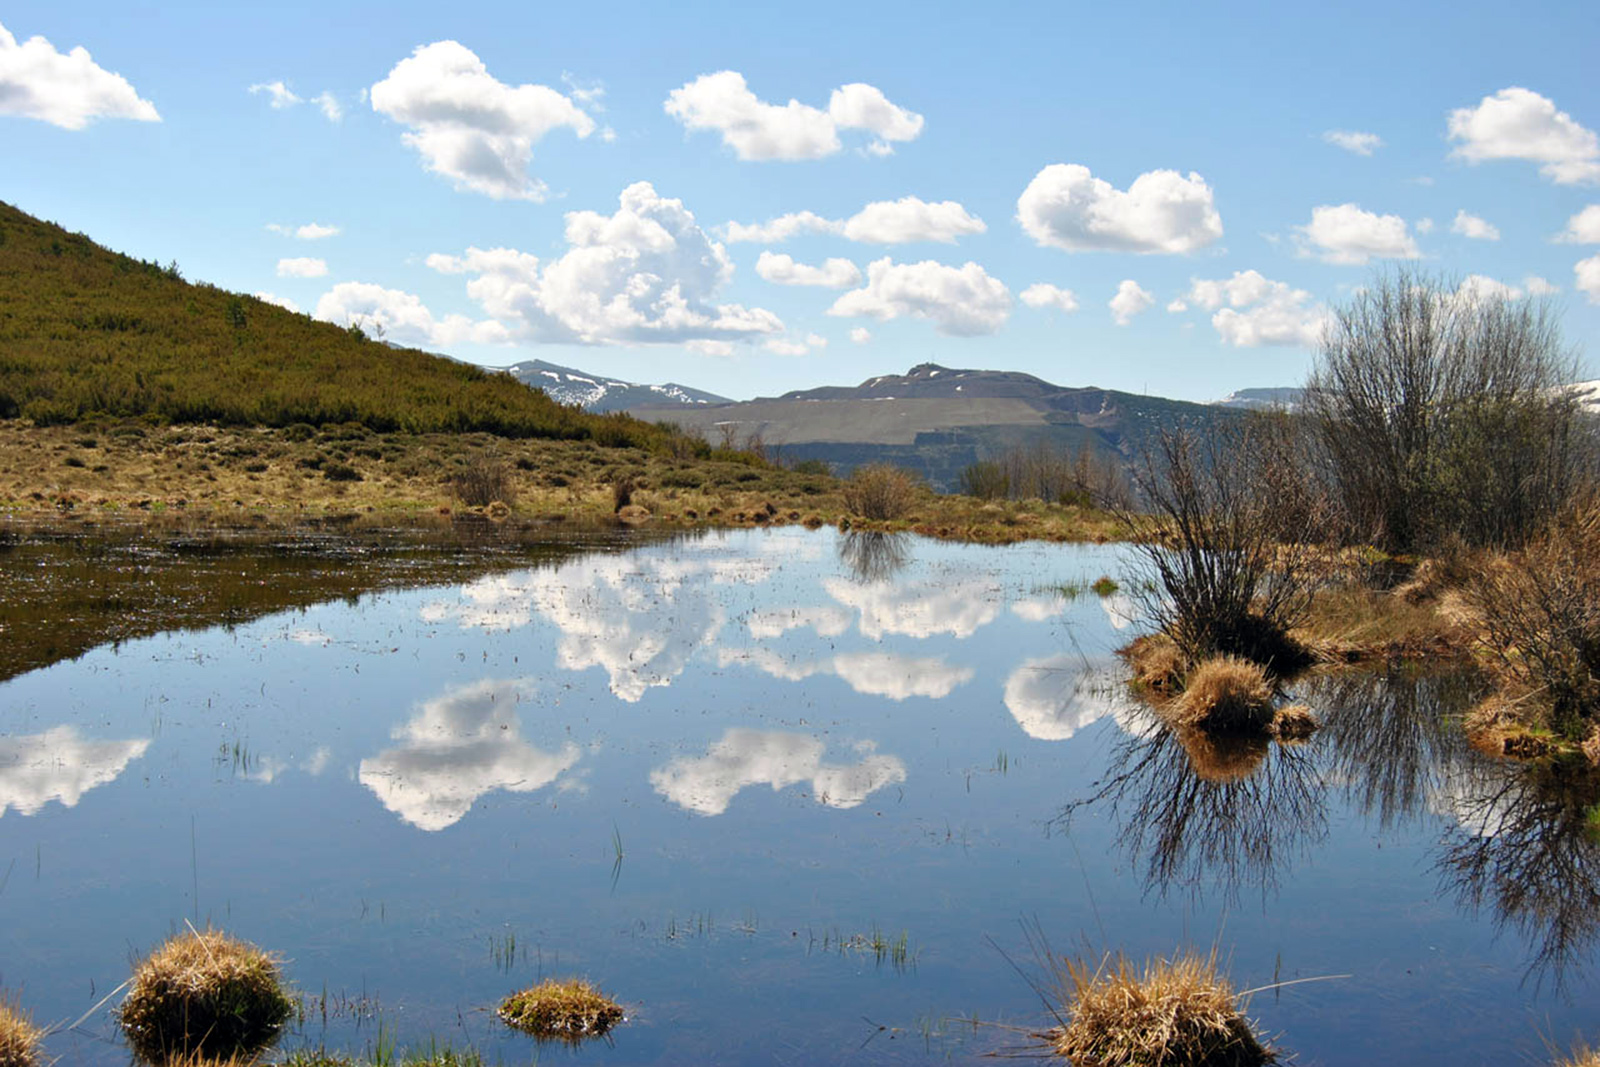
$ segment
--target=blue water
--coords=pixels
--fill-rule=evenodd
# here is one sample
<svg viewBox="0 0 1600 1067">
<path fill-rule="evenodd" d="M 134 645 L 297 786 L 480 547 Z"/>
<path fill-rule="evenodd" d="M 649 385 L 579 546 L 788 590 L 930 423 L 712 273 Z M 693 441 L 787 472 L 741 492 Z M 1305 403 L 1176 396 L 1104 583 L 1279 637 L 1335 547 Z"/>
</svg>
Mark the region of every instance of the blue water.
<svg viewBox="0 0 1600 1067">
<path fill-rule="evenodd" d="M 1151 954 L 1215 946 L 1240 989 L 1318 977 L 1254 994 L 1249 1013 L 1303 1064 L 1548 1062 L 1548 1047 L 1600 1036 L 1592 1011 L 1596 852 L 1572 810 L 1588 785 L 1548 781 L 1467 751 L 1446 719 L 1474 696 L 1470 681 L 1401 677 L 1304 683 L 1297 693 L 1328 725 L 1306 745 L 1197 757 L 1124 695 L 1112 651 L 1139 631 L 1131 599 L 1050 591 L 1126 571 L 1117 547 L 847 542 L 833 531 L 778 530 L 690 539 L 437 587 L 340 600 L 234 627 L 170 633 L 92 652 L 0 683 L 0 983 L 45 1023 L 80 1023 L 46 1042 L 63 1064 L 126 1064 L 106 996 L 130 975 L 130 961 L 188 923 L 217 925 L 281 954 L 297 988 L 332 1001 L 281 1044 L 363 1052 L 378 1036 L 474 1047 L 509 1064 L 552 1055 L 610 1064 L 959 1062 L 1020 1044 L 1053 1021 L 1024 974 L 1038 976 L 1023 925 L 1038 927 L 1058 952 Z M 545 975 L 585 975 L 624 1002 L 630 1016 L 606 1044 L 543 1051 L 495 1022 L 498 998 Z M 880 958 L 866 942 L 904 937 L 907 959 Z"/>
</svg>

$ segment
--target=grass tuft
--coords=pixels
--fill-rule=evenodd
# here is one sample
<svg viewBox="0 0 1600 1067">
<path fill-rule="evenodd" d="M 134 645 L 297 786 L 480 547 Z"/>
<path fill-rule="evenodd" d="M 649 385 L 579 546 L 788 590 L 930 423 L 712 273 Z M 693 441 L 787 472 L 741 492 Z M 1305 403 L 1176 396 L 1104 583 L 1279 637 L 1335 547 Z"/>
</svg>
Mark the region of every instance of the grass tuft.
<svg viewBox="0 0 1600 1067">
<path fill-rule="evenodd" d="M 1272 730 L 1280 742 L 1299 742 L 1307 739 L 1320 728 L 1320 724 L 1308 707 L 1296 704 L 1280 708 L 1273 716 Z"/>
<path fill-rule="evenodd" d="M 1259 1039 L 1225 976 L 1219 973 L 1214 949 L 1208 956 L 1188 952 L 1147 962 L 1141 970 L 1121 954 L 1103 961 L 1093 970 L 1083 961 L 1066 962 L 1070 988 L 1061 991 L 1070 997 L 1065 1024 L 1046 1033 L 1054 1052 L 1076 1064 L 1093 1064 L 1097 1067 L 1187 1067 L 1254 1067 L 1276 1061 L 1276 1054 Z"/>
<path fill-rule="evenodd" d="M 38 1049 L 42 1031 L 34 1026 L 29 1015 L 23 1011 L 18 1003 L 10 999 L 0 997 L 0 1067 L 35 1067 L 40 1063 Z"/>
<path fill-rule="evenodd" d="M 271 1045 L 295 1011 L 295 1004 L 284 988 L 276 958 L 253 945 L 216 930 L 192 931 L 169 938 L 138 966 L 118 1015 L 129 1044 L 142 1058 L 159 1063 L 181 1056 L 199 1056 L 216 1059 L 245 1055 Z"/>
<path fill-rule="evenodd" d="M 1217 656 L 1206 660 L 1189 672 L 1183 693 L 1171 708 L 1171 719 L 1178 725 L 1225 733 L 1259 733 L 1268 730 L 1273 720 L 1272 691 L 1263 668 L 1255 663 L 1235 656 Z"/>
<path fill-rule="evenodd" d="M 912 473 L 889 464 L 870 464 L 858 468 L 840 489 L 845 507 L 853 514 L 869 520 L 892 520 L 901 518 L 909 512 L 921 488 L 917 479 Z"/>
<path fill-rule="evenodd" d="M 507 997 L 498 1009 L 498 1015 L 506 1024 L 543 1040 L 557 1040 L 575 1044 L 587 1038 L 602 1035 L 625 1017 L 619 1004 L 584 979 L 547 980 Z"/>
</svg>

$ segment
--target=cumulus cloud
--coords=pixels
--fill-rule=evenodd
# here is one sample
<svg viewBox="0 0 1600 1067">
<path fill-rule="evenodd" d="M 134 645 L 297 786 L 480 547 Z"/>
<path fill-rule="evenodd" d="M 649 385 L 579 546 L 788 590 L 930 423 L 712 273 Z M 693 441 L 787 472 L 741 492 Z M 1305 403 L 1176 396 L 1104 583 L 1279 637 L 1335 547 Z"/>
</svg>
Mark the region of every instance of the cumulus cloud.
<svg viewBox="0 0 1600 1067">
<path fill-rule="evenodd" d="M 1468 304 L 1474 304 L 1487 300 L 1518 300 L 1524 295 L 1524 289 L 1481 274 L 1470 274 L 1459 285 L 1455 295 L 1458 301 Z"/>
<path fill-rule="evenodd" d="M 506 343 L 511 338 L 504 326 L 493 320 L 476 322 L 463 315 L 453 314 L 438 320 L 417 295 L 364 282 L 341 282 L 319 298 L 314 314 L 317 319 L 347 326 L 354 324 L 365 328 L 380 327 L 385 338 L 401 343 L 446 348 L 465 342 L 484 344 Z"/>
<path fill-rule="evenodd" d="M 961 203 L 953 201 L 928 203 L 912 195 L 896 200 L 869 203 L 859 212 L 844 222 L 841 231 L 846 238 L 863 243 L 896 244 L 926 241 L 953 243 L 961 236 L 982 233 L 988 228 L 982 220 L 970 214 Z"/>
<path fill-rule="evenodd" d="M 914 140 L 921 132 L 923 117 L 894 105 L 876 87 L 856 82 L 833 91 L 827 111 L 791 99 L 785 106 L 767 103 L 754 94 L 741 73 L 727 70 L 702 76 L 670 92 L 663 109 L 690 131 L 711 130 L 720 133 L 724 142 L 741 160 L 812 160 L 841 151 L 840 129 L 860 129 L 874 134 L 873 154 L 884 155 L 893 151 L 890 142 Z"/>
<path fill-rule="evenodd" d="M 292 299 L 264 291 L 259 291 L 252 294 L 258 299 L 296 313 L 301 311 L 300 306 Z"/>
<path fill-rule="evenodd" d="M 1433 219 L 1429 217 L 1422 217 L 1417 220 L 1414 225 L 1415 232 L 1420 235 L 1425 235 L 1431 233 L 1434 228 L 1435 224 Z"/>
<path fill-rule="evenodd" d="M 1463 209 L 1458 211 L 1451 225 L 1451 232 L 1472 239 L 1495 241 L 1500 240 L 1500 230 L 1479 216 L 1472 215 Z"/>
<path fill-rule="evenodd" d="M 544 85 L 508 85 L 492 76 L 477 55 L 456 41 L 449 40 L 421 46 L 370 89 L 368 98 L 374 110 L 410 128 L 401 139 L 421 154 L 426 169 L 450 179 L 457 189 L 481 193 L 497 199 L 543 200 L 548 187 L 528 174 L 534 145 L 552 130 L 567 126 L 583 139 L 596 128 L 593 119 L 565 95 Z"/>
<path fill-rule="evenodd" d="M 814 349 L 826 347 L 828 343 L 827 339 L 815 333 L 811 333 L 801 340 L 778 338 L 770 339 L 764 343 L 764 347 L 772 353 L 785 356 L 802 356 Z"/>
<path fill-rule="evenodd" d="M 538 257 L 512 249 L 468 249 L 464 256 L 429 255 L 426 265 L 442 272 L 474 275 L 467 285 L 468 296 L 522 340 L 600 344 L 684 343 L 694 341 L 732 341 L 782 333 L 784 323 L 770 310 L 714 301 L 715 293 L 732 278 L 734 267 L 722 244 L 709 238 L 680 200 L 661 197 L 648 182 L 637 182 L 622 191 L 615 214 L 581 211 L 566 214 L 566 253 L 542 265 Z"/>
<path fill-rule="evenodd" d="M 851 341 L 856 344 L 864 344 L 871 340 L 872 335 L 870 330 L 864 327 L 858 327 L 852 329 L 849 334 Z"/>
<path fill-rule="evenodd" d="M 95 119 L 114 118 L 156 122 L 162 121 L 153 103 L 141 98 L 126 79 L 97 65 L 87 50 L 80 46 L 63 55 L 43 36 L 35 36 L 19 44 L 14 36 L 0 24 L 0 115 L 37 119 L 70 130 L 81 130 Z"/>
<path fill-rule="evenodd" d="M 1600 244 L 1600 203 L 1587 206 L 1569 219 L 1566 229 L 1554 238 L 1559 243 Z"/>
<path fill-rule="evenodd" d="M 1371 156 L 1379 148 L 1385 144 L 1378 135 L 1367 132 L 1339 130 L 1330 130 L 1323 133 L 1322 138 L 1325 142 L 1358 155 Z"/>
<path fill-rule="evenodd" d="M 1078 311 L 1079 305 L 1076 295 L 1072 290 L 1060 288 L 1049 283 L 1036 283 L 1029 286 L 1020 293 L 1020 299 L 1027 306 L 1038 309 L 1052 307 L 1067 313 Z"/>
<path fill-rule="evenodd" d="M 1489 160 L 1516 159 L 1539 163 L 1541 174 L 1557 184 L 1600 184 L 1600 137 L 1574 120 L 1569 114 L 1558 110 L 1552 100 L 1522 87 L 1509 87 L 1482 99 L 1476 106 L 1457 109 L 1450 113 L 1447 124 L 1449 139 L 1459 143 L 1450 155 L 1474 164 Z"/>
<path fill-rule="evenodd" d="M 401 744 L 360 762 L 358 780 L 407 823 L 427 831 L 440 831 L 460 821 L 482 795 L 495 791 L 530 793 L 550 785 L 580 760 L 579 748 L 569 741 L 556 753 L 545 752 L 523 740 L 516 706 L 534 690 L 534 682 L 526 679 L 505 681 L 489 679 L 450 690 L 421 706 L 415 715 L 392 733 Z"/>
<path fill-rule="evenodd" d="M 801 286 L 814 286 L 838 289 L 848 288 L 859 283 L 861 279 L 860 269 L 850 260 L 839 258 L 829 258 L 819 267 L 798 262 L 788 255 L 762 251 L 756 266 L 757 275 L 774 284 Z"/>
<path fill-rule="evenodd" d="M 307 257 L 281 258 L 277 264 L 276 272 L 279 277 L 310 278 L 325 277 L 328 273 L 327 263 L 319 258 Z"/>
<path fill-rule="evenodd" d="M 1119 703 L 1117 695 L 1122 685 L 1113 672 L 1088 670 L 1081 654 L 1064 653 L 1026 661 L 1008 675 L 1004 688 L 1004 703 L 1017 723 L 1029 736 L 1039 740 L 1062 741 L 1116 710 Z"/>
<path fill-rule="evenodd" d="M 1327 309 L 1313 301 L 1310 293 L 1266 278 L 1255 270 L 1246 270 L 1224 280 L 1193 280 L 1186 301 L 1214 312 L 1211 323 L 1225 342 L 1238 347 L 1253 347 L 1263 345 L 1295 345 L 1315 348 L 1320 342 L 1330 314 Z"/>
<path fill-rule="evenodd" d="M 1144 289 L 1133 279 L 1125 279 L 1119 283 L 1117 292 L 1108 303 L 1117 326 L 1128 326 L 1133 318 L 1150 308 L 1155 302 L 1152 294 Z"/>
<path fill-rule="evenodd" d="M 1200 175 L 1192 172 L 1186 177 L 1173 170 L 1156 170 L 1139 175 L 1125 192 L 1094 176 L 1087 167 L 1075 164 L 1053 164 L 1039 171 L 1019 197 L 1017 218 L 1027 233 L 1040 245 L 1072 251 L 1115 251 L 1141 253 L 1189 253 L 1209 245 L 1223 235 L 1222 222 L 1214 204 L 1212 191 Z"/>
<path fill-rule="evenodd" d="M 310 223 L 295 227 L 270 222 L 265 228 L 269 231 L 284 236 L 288 236 L 303 240 L 319 240 L 338 235 L 341 231 L 339 227 L 314 223 Z"/>
<path fill-rule="evenodd" d="M 1590 303 L 1600 304 L 1600 254 L 1578 262 L 1574 267 L 1575 280 L 1574 285 L 1577 290 L 1584 293 Z"/>
<path fill-rule="evenodd" d="M 710 816 L 724 813 L 736 795 L 749 786 L 768 785 L 776 792 L 809 780 L 815 800 L 831 808 L 856 807 L 877 789 L 906 780 L 905 764 L 895 757 L 877 754 L 870 741 L 856 745 L 857 763 L 850 764 L 824 763 L 825 747 L 819 739 L 801 734 L 730 727 L 700 758 L 680 757 L 650 773 L 650 782 L 659 794 L 688 811 Z"/>
<path fill-rule="evenodd" d="M 0 737 L 0 817 L 10 808 L 25 816 L 34 815 L 52 800 L 73 808 L 87 791 L 115 780 L 131 761 L 144 755 L 150 740 L 100 741 L 82 737 L 74 726 L 59 726 L 38 734 Z"/>
<path fill-rule="evenodd" d="M 1372 258 L 1416 259 L 1420 254 L 1403 218 L 1395 215 L 1379 215 L 1362 209 L 1353 202 L 1335 206 L 1325 205 L 1314 207 L 1310 224 L 1296 228 L 1301 236 L 1303 246 L 1329 264 L 1364 265 Z"/>
<path fill-rule="evenodd" d="M 802 233 L 842 234 L 844 225 L 843 221 L 827 219 L 808 210 L 779 216 L 764 224 L 745 224 L 731 222 L 726 225 L 727 242 L 732 243 L 779 243 Z"/>
<path fill-rule="evenodd" d="M 1523 288 L 1532 296 L 1544 296 L 1556 294 L 1560 291 L 1558 287 L 1541 276 L 1535 275 L 1529 275 L 1523 281 Z"/>
<path fill-rule="evenodd" d="M 269 100 L 270 106 L 274 109 L 286 109 L 302 102 L 302 98 L 289 89 L 282 80 L 270 82 L 253 84 L 248 88 L 248 92 L 253 95 L 265 94 Z"/>
<path fill-rule="evenodd" d="M 970 261 L 958 268 L 931 261 L 896 264 L 888 256 L 869 264 L 866 286 L 841 295 L 826 314 L 837 316 L 868 316 L 884 322 L 904 316 L 931 320 L 939 333 L 955 336 L 969 336 L 994 333 L 1004 324 L 1010 314 L 1011 296 L 1004 284 L 992 277 L 979 265 Z"/>
</svg>

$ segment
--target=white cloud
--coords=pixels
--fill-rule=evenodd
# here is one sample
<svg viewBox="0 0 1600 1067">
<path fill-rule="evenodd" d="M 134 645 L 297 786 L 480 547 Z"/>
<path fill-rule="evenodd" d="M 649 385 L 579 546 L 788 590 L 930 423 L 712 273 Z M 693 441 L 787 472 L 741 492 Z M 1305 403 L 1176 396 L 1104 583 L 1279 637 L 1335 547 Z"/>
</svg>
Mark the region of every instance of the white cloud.
<svg viewBox="0 0 1600 1067">
<path fill-rule="evenodd" d="M 369 283 L 341 282 L 319 298 L 314 314 L 317 319 L 343 325 L 359 324 L 364 328 L 381 327 L 386 339 L 400 343 L 446 348 L 466 342 L 483 344 L 506 343 L 511 337 L 500 323 L 492 321 L 475 322 L 463 315 L 453 314 L 437 320 L 417 295 Z"/>
<path fill-rule="evenodd" d="M 959 236 L 984 233 L 987 225 L 955 201 L 928 203 L 912 195 L 896 200 L 869 203 L 859 212 L 843 223 L 842 232 L 847 239 L 864 243 L 895 244 L 930 241 L 954 244 Z"/>
<path fill-rule="evenodd" d="M 809 211 L 781 215 L 765 224 L 742 224 L 730 221 L 726 227 L 728 243 L 750 242 L 771 244 L 784 241 L 800 233 L 822 233 L 839 234 L 843 232 L 844 222 L 827 219 Z"/>
<path fill-rule="evenodd" d="M 1311 348 L 1319 345 L 1330 314 L 1326 308 L 1314 303 L 1310 293 L 1266 278 L 1255 270 L 1241 271 L 1226 280 L 1194 280 L 1186 297 L 1188 302 L 1213 311 L 1212 324 L 1224 342 L 1241 348 L 1265 345 L 1294 345 Z"/>
<path fill-rule="evenodd" d="M 97 65 L 87 50 L 80 46 L 63 55 L 43 36 L 34 36 L 19 45 L 15 37 L 0 24 L 0 115 L 37 119 L 70 130 L 80 130 L 97 118 L 117 118 L 157 122 L 162 121 L 154 106 L 138 94 L 126 79 Z"/>
<path fill-rule="evenodd" d="M 1578 262 L 1574 265 L 1575 288 L 1585 294 L 1590 303 L 1600 304 L 1600 254 Z"/>
<path fill-rule="evenodd" d="M 319 240 L 338 235 L 341 231 L 340 227 L 313 223 L 304 224 L 298 227 L 294 227 L 273 223 L 266 225 L 268 231 L 284 236 L 291 236 L 301 240 Z"/>
<path fill-rule="evenodd" d="M 298 313 L 302 310 L 295 301 L 289 298 L 276 295 L 269 292 L 260 291 L 253 294 L 257 299 L 286 309 L 292 312 Z"/>
<path fill-rule="evenodd" d="M 1154 305 L 1154 296 L 1131 279 L 1124 279 L 1119 285 L 1116 293 L 1108 303 L 1117 326 L 1128 326 L 1133 318 Z"/>
<path fill-rule="evenodd" d="M 932 261 L 898 264 L 886 257 L 869 264 L 867 286 L 841 295 L 826 314 L 837 316 L 865 315 L 884 321 L 907 316 L 932 320 L 938 332 L 956 337 L 994 333 L 1004 324 L 1010 313 L 1011 297 L 1006 287 L 973 261 L 956 268 Z"/>
<path fill-rule="evenodd" d="M 720 133 L 724 142 L 741 160 L 812 160 L 840 151 L 839 129 L 864 129 L 876 135 L 874 154 L 889 154 L 891 141 L 909 141 L 920 134 L 924 119 L 891 103 L 876 87 L 858 83 L 843 86 L 833 92 L 827 111 L 792 100 L 781 106 L 764 102 L 750 90 L 742 73 L 728 70 L 701 76 L 670 93 L 663 109 L 689 130 L 713 130 Z"/>
<path fill-rule="evenodd" d="M 528 679 L 501 681 L 491 679 L 452 689 L 420 706 L 416 714 L 392 733 L 401 744 L 360 762 L 358 778 L 385 806 L 408 823 L 426 831 L 441 831 L 462 819 L 480 796 L 493 791 L 530 793 L 551 784 L 580 760 L 580 750 L 568 740 L 557 753 L 547 753 L 523 740 L 516 706 L 533 691 L 535 683 Z"/>
<path fill-rule="evenodd" d="M 1529 275 L 1523 281 L 1523 288 L 1532 296 L 1544 296 L 1556 294 L 1560 291 L 1558 287 L 1541 276 L 1535 275 Z"/>
<path fill-rule="evenodd" d="M 734 268 L 723 246 L 709 238 L 680 200 L 662 198 L 648 182 L 637 182 L 621 192 L 616 214 L 579 211 L 566 214 L 567 252 L 543 265 L 537 257 L 512 249 L 468 249 L 464 256 L 429 255 L 426 265 L 441 272 L 477 275 L 467 285 L 468 296 L 524 340 L 602 344 L 684 343 L 696 340 L 731 341 L 781 333 L 784 323 L 769 310 L 713 302 L 715 294 L 732 276 Z"/>
<path fill-rule="evenodd" d="M 1560 243 L 1600 244 L 1600 203 L 1587 206 L 1569 219 L 1566 229 L 1553 239 Z"/>
<path fill-rule="evenodd" d="M 1139 175 L 1125 193 L 1096 177 L 1083 165 L 1053 164 L 1039 171 L 1018 199 L 1018 221 L 1037 244 L 1073 251 L 1115 251 L 1141 253 L 1189 253 L 1210 244 L 1223 235 L 1223 227 L 1210 188 L 1197 172 L 1185 177 L 1173 170 L 1158 170 Z"/>
<path fill-rule="evenodd" d="M 1418 235 L 1425 235 L 1431 233 L 1435 226 L 1434 220 L 1430 217 L 1422 217 L 1417 220 L 1413 228 Z"/>
<path fill-rule="evenodd" d="M 325 91 L 312 98 L 311 102 L 315 103 L 329 122 L 339 122 L 343 116 L 343 107 L 336 97 L 329 91 Z"/>
<path fill-rule="evenodd" d="M 568 126 L 582 139 L 594 131 L 594 121 L 569 98 L 545 85 L 508 85 L 491 76 L 478 56 L 458 42 L 447 40 L 419 47 L 370 89 L 369 98 L 373 109 L 411 128 L 402 139 L 419 152 L 427 169 L 451 179 L 457 189 L 478 192 L 497 199 L 544 200 L 547 186 L 528 175 L 534 144 L 552 130 Z"/>
<path fill-rule="evenodd" d="M 1186 312 L 1189 308 L 1188 302 L 1181 298 L 1175 298 L 1167 304 L 1165 310 L 1169 313 L 1179 313 Z"/>
<path fill-rule="evenodd" d="M 1116 710 L 1119 704 L 1118 693 L 1125 686 L 1112 671 L 1090 671 L 1080 653 L 1062 653 L 1051 657 L 1027 660 L 1010 673 L 1004 687 L 1004 703 L 1018 724 L 1031 738 L 1049 741 L 1067 740 L 1086 727 Z"/>
<path fill-rule="evenodd" d="M 312 278 L 325 277 L 328 273 L 327 263 L 322 259 L 310 257 L 281 258 L 277 264 L 276 272 L 279 277 Z"/>
<path fill-rule="evenodd" d="M 288 88 L 282 80 L 270 82 L 253 84 L 247 89 L 251 95 L 266 94 L 269 98 L 270 106 L 274 109 L 285 109 L 303 102 L 301 98 Z"/>
<path fill-rule="evenodd" d="M 1471 274 L 1461 281 L 1455 295 L 1457 300 L 1467 304 L 1475 304 L 1485 300 L 1518 300 L 1524 295 L 1524 290 L 1518 287 L 1481 274 Z"/>
<path fill-rule="evenodd" d="M 1420 254 L 1403 218 L 1395 215 L 1379 215 L 1363 210 L 1353 202 L 1335 206 L 1325 205 L 1314 207 L 1310 224 L 1296 228 L 1305 244 L 1312 246 L 1323 261 L 1336 264 L 1360 265 L 1372 258 L 1417 258 Z"/>
<path fill-rule="evenodd" d="M 1500 230 L 1480 217 L 1473 215 L 1463 209 L 1458 211 L 1451 225 L 1451 232 L 1472 239 L 1495 241 L 1500 240 Z"/>
<path fill-rule="evenodd" d="M 683 343 L 684 348 L 697 354 L 718 357 L 731 357 L 736 353 L 732 342 L 714 340 L 694 339 Z"/>
<path fill-rule="evenodd" d="M 774 284 L 801 286 L 814 286 L 838 289 L 848 288 L 859 283 L 861 279 L 860 269 L 848 259 L 830 258 L 820 267 L 797 262 L 789 255 L 762 251 L 756 266 L 757 275 Z"/>
<path fill-rule="evenodd" d="M 853 765 L 824 763 L 825 747 L 820 740 L 803 734 L 731 728 L 699 758 L 680 757 L 650 773 L 650 782 L 659 794 L 688 811 L 710 816 L 723 814 L 739 791 L 754 785 L 767 785 L 776 791 L 810 780 L 814 798 L 826 806 L 847 809 L 858 805 L 879 788 L 906 780 L 905 765 L 895 757 L 878 755 L 869 741 L 855 746 L 859 761 Z"/>
<path fill-rule="evenodd" d="M 852 342 L 858 344 L 864 344 L 871 340 L 872 335 L 870 330 L 864 327 L 856 327 L 851 330 L 849 335 Z"/>
<path fill-rule="evenodd" d="M 75 727 L 59 726 L 38 734 L 0 737 L 0 817 L 10 808 L 25 816 L 35 814 L 52 800 L 74 808 L 85 792 L 115 780 L 131 761 L 144 755 L 150 740 L 100 741 L 81 737 Z"/>
<path fill-rule="evenodd" d="M 1325 142 L 1350 152 L 1364 156 L 1370 156 L 1385 143 L 1378 135 L 1368 132 L 1337 130 L 1330 130 L 1323 133 L 1322 138 Z"/>
<path fill-rule="evenodd" d="M 1060 288 L 1049 283 L 1036 283 L 1029 286 L 1020 293 L 1020 299 L 1027 306 L 1038 309 L 1052 307 L 1067 313 L 1078 311 L 1079 305 L 1076 295 L 1072 290 Z"/>
<path fill-rule="evenodd" d="M 1526 88 L 1510 87 L 1482 99 L 1476 107 L 1455 109 L 1448 117 L 1448 138 L 1460 142 L 1450 155 L 1474 164 L 1488 160 L 1517 159 L 1540 163 L 1540 174 L 1559 184 L 1600 184 L 1600 137 L 1557 108 L 1551 100 Z"/>
<path fill-rule="evenodd" d="M 827 339 L 815 333 L 810 333 L 802 340 L 794 340 L 779 338 L 770 339 L 764 343 L 764 347 L 772 353 L 785 356 L 802 356 L 814 349 L 826 347 L 828 343 Z"/>
</svg>

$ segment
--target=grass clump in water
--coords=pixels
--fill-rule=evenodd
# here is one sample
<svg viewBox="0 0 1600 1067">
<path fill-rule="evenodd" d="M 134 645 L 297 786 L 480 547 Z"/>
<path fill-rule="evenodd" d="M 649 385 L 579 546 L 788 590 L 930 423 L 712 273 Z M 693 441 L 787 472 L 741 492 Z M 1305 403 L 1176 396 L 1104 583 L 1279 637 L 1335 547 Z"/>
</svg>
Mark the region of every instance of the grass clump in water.
<svg viewBox="0 0 1600 1067">
<path fill-rule="evenodd" d="M 1149 961 L 1141 970 L 1121 954 L 1103 961 L 1094 971 L 1083 961 L 1066 961 L 1068 1006 L 1066 1023 L 1046 1033 L 1053 1052 L 1075 1064 L 1093 1064 L 1097 1067 L 1187 1067 L 1248 1067 L 1275 1062 L 1277 1055 L 1258 1038 L 1227 978 L 1218 972 L 1214 950 L 1206 957 L 1191 952 Z"/>
<path fill-rule="evenodd" d="M 273 1042 L 294 1013 L 295 1003 L 284 988 L 277 959 L 254 945 L 216 930 L 191 931 L 166 940 L 137 967 L 128 993 L 118 1013 L 122 1029 L 136 1054 L 157 1064 L 179 1056 L 227 1057 L 263 1049 Z"/>
<path fill-rule="evenodd" d="M 1222 733 L 1260 733 L 1269 730 L 1273 720 L 1272 691 L 1262 666 L 1242 658 L 1233 656 L 1216 656 L 1204 661 L 1189 673 L 1182 695 L 1173 703 L 1171 715 L 1176 724 Z"/>
<path fill-rule="evenodd" d="M 574 1044 L 586 1038 L 603 1035 L 625 1016 L 621 1006 L 584 979 L 547 980 L 507 997 L 500 1006 L 497 1014 L 506 1024 L 543 1040 L 560 1040 Z"/>
<path fill-rule="evenodd" d="M 38 1046 L 42 1033 L 15 1001 L 0 997 L 0 1067 L 36 1067 L 39 1063 Z"/>
</svg>

